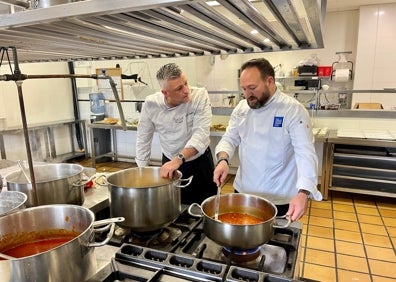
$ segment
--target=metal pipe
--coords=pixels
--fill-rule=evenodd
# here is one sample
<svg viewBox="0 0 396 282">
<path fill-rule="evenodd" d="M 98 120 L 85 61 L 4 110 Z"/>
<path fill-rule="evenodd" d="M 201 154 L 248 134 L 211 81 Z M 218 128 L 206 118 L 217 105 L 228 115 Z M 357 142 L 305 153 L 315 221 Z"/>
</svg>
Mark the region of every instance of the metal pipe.
<svg viewBox="0 0 396 282">
<path fill-rule="evenodd" d="M 29 136 L 25 111 L 23 95 L 22 88 L 22 82 L 24 81 L 18 80 L 16 83 L 17 87 L 21 114 L 23 129 L 25 140 L 25 145 L 27 153 L 27 157 L 29 166 L 30 178 L 32 186 L 33 194 L 33 199 L 34 205 L 38 205 L 38 201 L 36 185 L 35 177 L 32 158 L 30 145 Z"/>
<path fill-rule="evenodd" d="M 125 132 L 127 129 L 124 115 L 121 103 L 119 97 L 116 87 L 116 84 L 111 76 L 98 76 L 98 79 L 109 79 L 109 82 L 113 92 L 116 102 L 120 117 L 122 127 Z"/>
<path fill-rule="evenodd" d="M 73 107 L 75 120 L 80 120 L 80 114 L 78 104 L 78 94 L 76 81 L 75 77 L 73 77 L 69 80 L 71 80 L 72 91 L 73 99 Z M 80 150 L 84 147 L 82 141 L 80 124 L 75 124 L 75 132 L 78 145 Z M 73 75 L 75 74 L 75 72 L 73 62 L 69 61 L 68 63 L 69 73 Z"/>
<path fill-rule="evenodd" d="M 16 80 L 16 78 L 20 78 L 21 80 L 30 79 L 54 78 L 81 78 L 104 79 L 108 79 L 114 95 L 119 113 L 122 127 L 125 132 L 127 129 L 124 115 L 122 107 L 118 93 L 116 88 L 116 84 L 111 76 L 93 74 L 89 75 L 77 74 L 61 74 L 49 75 L 51 74 L 43 75 L 27 75 L 21 74 L 17 75 L 13 74 L 15 75 L 4 75 L 0 76 L 0 80 Z"/>
<path fill-rule="evenodd" d="M 49 78 L 72 78 L 70 77 L 78 78 L 82 78 L 103 79 L 108 79 L 114 95 L 117 106 L 119 113 L 122 127 L 125 132 L 127 128 L 123 111 L 119 96 L 117 91 L 116 84 L 111 76 L 101 75 L 92 74 L 92 75 L 70 74 L 62 74 L 60 75 L 26 75 L 26 79 L 30 79 Z"/>
</svg>

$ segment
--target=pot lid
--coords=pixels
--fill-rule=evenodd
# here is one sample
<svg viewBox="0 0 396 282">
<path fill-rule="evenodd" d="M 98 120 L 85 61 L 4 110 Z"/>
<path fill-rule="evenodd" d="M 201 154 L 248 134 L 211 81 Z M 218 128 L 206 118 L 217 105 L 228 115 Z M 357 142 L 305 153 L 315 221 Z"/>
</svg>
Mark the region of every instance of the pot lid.
<svg viewBox="0 0 396 282">
<path fill-rule="evenodd" d="M 0 217 L 8 214 L 14 211 L 23 206 L 27 199 L 27 195 L 21 192 L 15 191 L 2 191 L 0 194 Z"/>
</svg>

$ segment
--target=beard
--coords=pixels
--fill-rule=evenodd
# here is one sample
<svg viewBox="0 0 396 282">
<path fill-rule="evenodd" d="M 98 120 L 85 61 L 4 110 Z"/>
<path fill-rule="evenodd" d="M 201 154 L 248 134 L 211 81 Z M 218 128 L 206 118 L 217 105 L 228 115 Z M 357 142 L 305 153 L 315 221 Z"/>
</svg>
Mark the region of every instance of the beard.
<svg viewBox="0 0 396 282">
<path fill-rule="evenodd" d="M 271 96 L 266 95 L 266 93 L 262 93 L 264 94 L 259 98 L 252 96 L 247 99 L 247 102 L 250 108 L 253 109 L 258 109 L 262 107 L 266 104 L 270 97 Z"/>
</svg>

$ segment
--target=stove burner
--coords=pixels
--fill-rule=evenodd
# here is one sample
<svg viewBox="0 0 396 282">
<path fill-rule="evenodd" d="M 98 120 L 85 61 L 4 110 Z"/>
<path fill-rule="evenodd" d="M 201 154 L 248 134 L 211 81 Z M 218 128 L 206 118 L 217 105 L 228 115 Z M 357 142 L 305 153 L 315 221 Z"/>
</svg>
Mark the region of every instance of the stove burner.
<svg viewBox="0 0 396 282">
<path fill-rule="evenodd" d="M 163 232 L 163 228 L 161 228 L 161 229 L 149 231 L 143 232 L 132 232 L 131 235 L 133 237 L 139 238 L 140 239 L 147 240 L 159 235 L 160 234 Z"/>
<path fill-rule="evenodd" d="M 229 248 L 227 247 L 223 247 L 222 250 L 224 256 L 234 262 L 238 263 L 251 261 L 256 259 L 260 254 L 260 249 L 259 247 L 257 248 L 245 250 L 241 250 Z"/>
<path fill-rule="evenodd" d="M 151 247 L 155 246 L 159 247 L 172 245 L 172 242 L 180 236 L 182 232 L 180 229 L 168 226 L 157 230 L 146 232 L 132 232 L 125 238 L 124 242 L 147 247 Z"/>
</svg>

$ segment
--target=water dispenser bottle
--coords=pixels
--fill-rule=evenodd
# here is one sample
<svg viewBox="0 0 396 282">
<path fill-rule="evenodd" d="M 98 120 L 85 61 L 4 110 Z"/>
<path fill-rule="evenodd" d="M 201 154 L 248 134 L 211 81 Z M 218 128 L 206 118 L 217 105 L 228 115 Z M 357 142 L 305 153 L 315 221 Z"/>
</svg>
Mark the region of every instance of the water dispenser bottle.
<svg viewBox="0 0 396 282">
<path fill-rule="evenodd" d="M 105 98 L 103 93 L 90 93 L 89 96 L 90 104 L 91 116 L 91 120 L 97 121 L 102 120 L 104 119 L 105 115 Z"/>
</svg>

